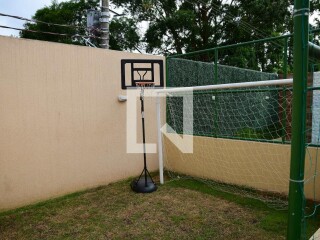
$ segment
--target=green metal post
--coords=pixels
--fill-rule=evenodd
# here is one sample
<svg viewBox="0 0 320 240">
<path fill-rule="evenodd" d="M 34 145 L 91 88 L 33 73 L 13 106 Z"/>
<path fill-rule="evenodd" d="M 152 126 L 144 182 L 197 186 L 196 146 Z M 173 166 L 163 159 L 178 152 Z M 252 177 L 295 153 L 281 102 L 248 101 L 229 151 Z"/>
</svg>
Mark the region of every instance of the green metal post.
<svg viewBox="0 0 320 240">
<path fill-rule="evenodd" d="M 170 87 L 169 76 L 169 58 L 170 58 L 168 55 L 165 59 L 165 86 L 166 88 Z M 168 100 L 166 96 L 166 108 L 165 106 L 166 113 L 165 118 L 167 123 L 169 121 L 170 113 L 168 109 L 168 106 L 167 102 Z"/>
<path fill-rule="evenodd" d="M 282 120 L 282 143 L 285 143 L 286 139 L 284 138 L 286 138 L 287 112 L 287 104 L 286 100 L 287 100 L 286 96 L 287 94 L 286 87 L 283 87 L 282 96 L 283 94 L 283 101 L 282 105 L 283 109 Z M 288 54 L 288 38 L 285 38 L 284 40 L 284 44 L 283 61 L 283 78 L 286 79 L 287 77 L 287 72 Z"/>
<path fill-rule="evenodd" d="M 216 97 L 214 103 L 214 134 L 212 134 L 216 137 L 218 136 L 217 129 L 218 129 L 217 120 L 217 108 L 218 104 L 217 103 L 218 99 L 216 95 L 216 91 L 214 91 L 215 97 Z M 214 84 L 218 84 L 218 49 L 215 49 L 214 52 L 215 57 L 214 64 Z"/>
<path fill-rule="evenodd" d="M 214 75 L 215 73 L 214 78 L 214 84 L 217 84 L 218 82 L 218 49 L 215 49 L 214 54 L 215 55 L 214 66 L 215 67 L 214 70 Z"/>
<path fill-rule="evenodd" d="M 288 227 L 287 238 L 289 240 L 297 240 L 301 239 L 301 234 L 302 224 L 304 220 L 304 183 L 305 147 L 306 110 L 306 98 L 307 82 L 308 60 L 308 44 L 309 4 L 309 0 L 294 0 L 294 38 L 293 59 L 294 57 L 293 72 L 294 75 L 293 80 L 293 102 L 292 125 L 291 161 L 290 172 L 289 197 Z"/>
<path fill-rule="evenodd" d="M 287 72 L 288 60 L 288 38 L 285 38 L 284 41 L 284 45 L 283 60 L 283 78 L 285 79 L 287 78 L 287 74 L 288 70 Z"/>
<path fill-rule="evenodd" d="M 168 71 L 168 67 L 169 69 L 168 62 L 170 57 L 166 57 L 165 60 L 165 77 L 166 75 L 165 80 L 165 87 L 171 87 L 169 86 Z"/>
</svg>

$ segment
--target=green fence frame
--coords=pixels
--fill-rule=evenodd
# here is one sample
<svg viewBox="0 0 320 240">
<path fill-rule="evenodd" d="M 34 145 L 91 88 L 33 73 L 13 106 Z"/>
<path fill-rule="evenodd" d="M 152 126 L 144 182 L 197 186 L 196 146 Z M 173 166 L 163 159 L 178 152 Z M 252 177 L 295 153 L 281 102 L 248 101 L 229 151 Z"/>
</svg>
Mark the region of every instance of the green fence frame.
<svg viewBox="0 0 320 240">
<path fill-rule="evenodd" d="M 285 144 L 291 144 L 291 159 L 290 176 L 289 199 L 289 208 L 287 238 L 289 240 L 298 240 L 302 238 L 302 227 L 304 219 L 304 171 L 305 151 L 306 143 L 305 139 L 306 117 L 306 97 L 307 91 L 320 90 L 320 87 L 307 87 L 308 58 L 308 38 L 310 33 L 320 33 L 320 29 L 308 30 L 309 26 L 308 16 L 309 10 L 309 0 L 296 0 L 295 6 L 294 26 L 295 30 L 293 34 L 288 34 L 280 36 L 267 38 L 235 44 L 223 46 L 181 54 L 172 55 L 166 58 L 166 87 L 170 84 L 168 77 L 168 59 L 173 58 L 178 58 L 194 56 L 206 53 L 214 53 L 214 79 L 213 83 L 216 84 L 218 79 L 218 70 L 217 66 L 218 62 L 219 50 L 239 47 L 259 43 L 265 43 L 283 39 L 283 77 L 287 79 L 288 69 L 288 40 L 293 37 L 294 43 L 294 58 L 293 69 L 294 79 L 293 88 L 295 93 L 293 97 L 292 138 L 291 142 L 287 141 L 282 133 L 282 141 L 271 141 L 266 140 L 266 142 L 273 142 Z M 286 127 L 286 112 L 282 118 L 283 127 Z M 231 138 L 232 139 L 252 141 L 258 141 L 255 139 Z M 284 87 L 281 89 L 284 95 L 288 89 Z M 286 108 L 286 102 L 285 100 L 282 107 Z M 311 143 L 307 146 L 313 146 Z"/>
<path fill-rule="evenodd" d="M 257 43 L 265 43 L 283 39 L 283 69 L 282 67 L 283 74 L 283 78 L 287 78 L 288 72 L 288 45 L 289 39 L 295 35 L 293 34 L 288 34 L 284 35 L 256 40 L 230 45 L 220 46 L 213 48 L 196 51 L 188 53 L 172 55 L 166 58 L 166 86 L 170 86 L 170 80 L 168 76 L 168 60 L 175 58 L 181 58 L 194 56 L 211 53 L 214 54 L 214 75 L 213 84 L 217 84 L 218 80 L 218 64 L 219 50 L 235 48 L 243 46 L 251 45 Z M 285 111 L 281 119 L 283 128 L 282 140 L 278 141 L 262 139 L 255 139 L 255 141 L 261 141 L 274 143 L 291 144 L 291 141 L 287 141 L 285 138 L 286 120 L 287 116 Z M 222 136 L 214 135 L 214 134 L 210 137 L 218 137 L 242 140 L 254 141 L 254 139 L 244 138 L 240 138 L 242 137 L 237 138 Z M 292 88 L 283 87 L 281 93 L 285 95 L 288 90 L 292 90 Z M 320 28 L 318 29 L 313 29 L 308 33 L 320 33 Z M 283 108 L 286 109 L 286 101 L 283 101 Z M 308 87 L 307 91 L 315 90 L 314 88 Z M 240 90 L 232 90 L 232 92 L 242 91 Z M 309 144 L 309 146 L 317 146 L 313 144 Z M 202 94 L 198 92 L 194 94 Z"/>
</svg>

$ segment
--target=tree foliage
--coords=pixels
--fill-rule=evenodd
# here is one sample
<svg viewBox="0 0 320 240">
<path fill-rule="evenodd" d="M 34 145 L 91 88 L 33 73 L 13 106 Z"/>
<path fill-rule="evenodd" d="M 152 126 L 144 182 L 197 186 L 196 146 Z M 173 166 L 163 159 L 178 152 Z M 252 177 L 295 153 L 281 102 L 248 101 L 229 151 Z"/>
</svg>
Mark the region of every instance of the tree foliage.
<svg viewBox="0 0 320 240">
<path fill-rule="evenodd" d="M 114 18 L 110 25 L 110 45 L 112 49 L 120 50 L 127 49 L 136 49 L 143 41 L 146 52 L 166 55 L 171 54 L 189 52 L 224 45 L 236 44 L 242 42 L 277 36 L 288 33 L 293 32 L 293 22 L 292 18 L 293 8 L 293 0 L 194 0 L 112 0 L 112 4 L 123 9 L 127 17 L 118 19 Z M 38 24 L 29 23 L 25 24 L 25 29 L 63 33 L 73 35 L 78 34 L 82 35 L 86 34 L 86 9 L 98 8 L 99 0 L 71 0 L 67 2 L 58 3 L 54 0 L 50 6 L 38 10 L 34 16 L 37 20 L 77 26 L 80 28 L 65 28 L 36 23 Z M 219 51 L 219 63 L 241 67 L 266 71 L 280 72 L 283 66 L 283 40 L 250 45 Z M 66 37 L 32 33 L 24 31 L 20 33 L 22 37 L 51 41 L 78 44 L 84 44 L 82 39 L 73 39 Z M 311 13 L 319 11 L 320 7 L 320 0 L 310 0 Z M 289 69 L 292 65 L 292 38 L 289 43 L 288 57 Z M 211 53 L 199 57 L 205 61 L 214 61 L 214 57 Z M 146 28 L 141 39 L 138 24 Z M 320 28 L 320 19 L 316 20 L 316 25 Z"/>
<path fill-rule="evenodd" d="M 128 49 L 133 50 L 131 49 L 136 49 L 140 41 L 140 37 L 137 32 L 137 28 L 136 23 L 131 19 L 125 18 L 121 18 L 119 19 L 115 19 L 111 22 L 110 27 L 110 39 L 109 44 L 110 42 L 111 49 L 117 50 Z"/>
<path fill-rule="evenodd" d="M 98 0 L 87 1 L 83 0 L 70 0 L 72 1 L 59 3 L 56 1 L 52 1 L 51 5 L 38 10 L 33 17 L 34 20 L 41 21 L 51 23 L 61 24 L 75 26 L 73 27 L 64 27 L 52 25 L 48 25 L 40 22 L 36 23 L 31 23 L 29 22 L 24 25 L 25 29 L 30 30 L 45 32 L 50 32 L 63 34 L 74 35 L 79 34 L 84 35 L 86 32 L 85 25 L 86 27 L 86 10 L 88 9 L 97 7 Z M 49 41 L 57 42 L 78 44 L 82 44 L 81 41 L 74 40 L 69 37 L 63 37 L 56 35 L 44 34 L 36 33 L 25 31 L 21 31 L 20 36 L 23 38 L 28 38 Z"/>
<path fill-rule="evenodd" d="M 209 48 L 224 43 L 229 44 L 245 40 L 264 37 L 276 32 L 282 33 L 288 30 L 285 24 L 290 17 L 289 7 L 290 1 L 264 0 L 243 1 L 235 0 L 231 1 L 221 0 L 186 0 L 182 1 L 178 0 L 140 0 L 136 1 L 124 0 L 113 0 L 114 4 L 125 8 L 133 16 L 139 21 L 146 20 L 149 24 L 145 37 L 148 47 L 148 51 L 152 52 L 153 50 L 160 49 L 164 52 L 180 53 L 185 51 L 189 51 Z"/>
<path fill-rule="evenodd" d="M 36 33 L 27 31 L 21 31 L 19 35 L 23 38 L 28 38 L 62 43 L 84 45 L 86 41 L 82 38 L 78 37 L 71 37 L 69 36 L 84 35 L 88 35 L 88 30 L 86 27 L 86 13 L 88 9 L 94 9 L 98 8 L 100 1 L 98 0 L 70 0 L 70 1 L 58 3 L 57 1 L 52 1 L 51 5 L 38 10 L 32 18 L 38 21 L 37 23 L 26 23 L 23 27 L 27 30 L 46 32 L 51 32 L 70 35 L 68 36 L 63 36 L 40 33 Z M 140 39 L 135 23 L 132 19 L 123 18 L 119 19 L 114 18 L 110 24 L 110 48 L 117 50 L 128 50 L 135 49 L 135 46 L 139 43 Z M 40 22 L 47 22 L 73 26 L 75 27 L 65 27 L 45 24 Z M 91 40 L 97 47 L 99 44 L 99 40 L 91 39 Z"/>
<path fill-rule="evenodd" d="M 127 0 L 113 0 L 114 4 L 125 9 L 137 21 L 146 21 L 148 26 L 143 39 L 146 43 L 146 51 L 151 53 L 170 54 L 189 52 L 197 50 L 212 48 L 217 46 L 234 44 L 242 42 L 277 36 L 287 33 L 292 32 L 293 28 L 292 11 L 293 13 L 293 0 L 249 0 L 139 0 L 135 1 Z M 227 50 L 219 51 L 219 62 L 223 64 L 227 64 L 235 66 L 268 71 L 274 71 L 279 72 L 283 65 L 283 47 L 284 43 L 283 40 L 259 44 L 250 45 Z M 311 12 L 319 9 L 319 0 L 311 0 Z M 209 55 L 202 55 L 199 60 L 209 61 L 213 61 L 215 56 Z M 289 65 L 292 64 L 292 51 L 289 50 L 288 57 L 289 61 Z M 289 42 L 290 47 L 293 42 Z"/>
</svg>

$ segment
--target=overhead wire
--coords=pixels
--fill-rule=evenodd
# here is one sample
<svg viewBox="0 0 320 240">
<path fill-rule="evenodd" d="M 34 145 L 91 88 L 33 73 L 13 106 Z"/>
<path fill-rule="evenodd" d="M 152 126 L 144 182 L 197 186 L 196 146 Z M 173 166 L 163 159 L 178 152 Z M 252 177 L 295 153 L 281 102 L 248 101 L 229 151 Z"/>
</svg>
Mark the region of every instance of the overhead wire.
<svg viewBox="0 0 320 240">
<path fill-rule="evenodd" d="M 242 24 L 245 29 L 250 30 L 252 29 L 256 31 L 258 35 L 264 38 L 269 37 L 271 36 L 266 32 L 261 30 L 249 23 L 243 20 L 241 20 L 240 19 L 239 24 Z M 226 15 L 230 18 L 236 18 L 236 16 L 228 12 L 225 12 Z M 216 10 L 219 10 L 219 6 L 216 4 L 212 2 L 212 5 L 214 5 Z M 205 3 L 201 0 L 198 1 L 202 1 L 200 2 Z"/>
<path fill-rule="evenodd" d="M 269 37 L 271 36 L 266 32 L 259 29 L 251 24 L 246 22 L 247 21 L 240 20 L 239 23 L 240 24 L 244 25 L 246 28 L 247 29 L 251 30 L 251 29 L 255 30 L 255 32 L 259 35 L 264 38 Z M 224 13 L 231 18 L 234 18 L 237 17 L 232 14 L 228 12 Z M 218 4 L 212 3 L 216 8 L 217 10 L 219 6 L 217 5 Z"/>
<path fill-rule="evenodd" d="M 79 26 L 66 24 L 62 24 L 47 22 L 39 20 L 32 18 L 31 19 L 15 15 L 8 14 L 4 13 L 0 13 L 0 16 L 14 18 L 14 19 L 23 20 L 29 22 L 45 24 L 49 26 L 54 26 L 70 28 L 74 29 L 78 29 L 91 30 L 99 32 L 101 32 L 102 31 L 98 28 L 93 27 L 89 28 L 90 27 Z M 49 32 L 39 31 L 27 29 L 22 29 L 13 27 L 3 26 L 2 24 L 1 28 L 14 29 L 12 30 L 26 31 L 36 33 L 43 33 L 52 35 L 69 36 L 74 36 L 72 35 L 59 33 Z M 89 35 L 91 36 L 87 36 L 76 34 L 76 36 L 83 37 L 87 37 L 101 39 L 105 39 L 100 37 Z M 120 14 L 110 9 L 108 10 L 113 13 L 117 16 L 122 16 L 126 14 Z"/>
<path fill-rule="evenodd" d="M 246 32 L 250 34 L 252 34 L 252 30 L 255 30 L 256 36 L 257 37 L 267 38 L 271 36 L 269 35 L 265 32 L 242 20 L 238 21 L 240 22 L 233 21 L 236 22 L 239 27 L 241 28 Z M 212 2 L 211 5 L 212 9 L 217 13 L 221 13 L 220 6 Z M 196 1 L 196 3 L 200 3 L 206 5 L 208 4 L 202 0 L 195 0 L 195 2 L 191 2 L 190 0 L 185 0 L 193 5 Z M 238 18 L 237 17 L 232 14 L 228 12 L 225 12 L 226 17 L 230 19 Z M 271 43 L 279 47 L 282 47 L 282 45 L 274 42 Z"/>
<path fill-rule="evenodd" d="M 89 29 L 97 31 L 101 30 L 97 28 L 91 28 L 80 26 L 71 25 L 65 24 L 52 23 L 38 20 L 32 18 L 30 19 L 24 17 L 13 15 L 2 13 L 0 13 L 0 16 L 10 17 L 13 18 L 30 22 L 39 23 L 45 24 L 49 26 L 55 26 L 71 28 L 78 29 Z M 242 20 L 238 21 L 240 22 L 237 22 L 238 26 L 248 33 L 252 34 L 252 30 L 255 30 L 256 35 L 257 35 L 264 38 L 271 36 L 265 32 Z M 220 13 L 220 6 L 212 2 L 211 5 L 213 9 L 216 13 Z M 191 4 L 197 3 L 201 3 L 205 5 L 207 5 L 207 3 L 202 0 L 196 0 L 193 2 L 189 0 L 185 0 Z M 233 19 L 237 17 L 232 14 L 227 12 L 225 12 L 225 14 L 229 19 Z M 24 29 L 20 29 L 4 26 L 0 26 L 3 28 L 10 28 L 15 30 L 26 31 L 28 30 Z M 109 9 L 111 12 L 118 16 L 122 16 L 125 14 L 119 14 L 114 11 Z M 282 45 L 274 42 L 271 43 L 277 46 L 282 47 Z M 51 34 L 55 34 L 52 32 L 43 32 L 41 33 Z M 58 34 L 57 35 L 65 36 L 68 34 Z M 31 33 L 31 31 L 36 32 L 33 30 L 29 30 Z M 40 31 L 36 31 L 40 33 L 42 32 Z M 100 37 L 96 37 L 94 38 L 98 38 Z M 95 36 L 90 36 L 93 37 Z"/>
<path fill-rule="evenodd" d="M 101 39 L 105 39 L 105 38 L 94 36 L 89 36 L 76 34 L 74 35 L 59 33 L 50 32 L 40 31 L 32 30 L 28 29 L 24 29 L 12 27 L 1 25 L 0 24 L 0 28 L 12 29 L 13 30 L 23 31 L 35 33 L 49 34 L 50 35 L 62 36 L 74 38 L 77 37 L 82 37 L 87 43 L 88 41 L 88 39 L 85 39 L 89 37 L 90 38 Z M 140 53 L 142 53 L 140 49 L 136 46 L 133 47 Z M 90 42 L 89 41 L 89 45 L 93 47 L 97 47 L 95 45 Z"/>
<path fill-rule="evenodd" d="M 71 25 L 67 24 L 63 24 L 53 23 L 42 21 L 32 18 L 27 18 L 15 15 L 6 14 L 4 13 L 0 13 L 0 16 L 8 17 L 13 18 L 30 22 L 39 23 L 45 24 L 49 26 L 55 26 L 71 28 L 78 29 L 92 29 L 92 28 L 81 26 Z M 108 10 L 117 16 L 123 16 L 126 14 L 120 14 L 110 9 Z M 94 30 L 100 30 L 95 28 L 94 28 Z"/>
<path fill-rule="evenodd" d="M 71 28 L 78 29 L 90 29 L 90 28 L 79 26 L 65 24 L 51 23 L 34 19 L 29 19 L 24 17 L 13 15 L 2 13 L 0 13 L 0 17 L 1 16 L 9 17 L 30 22 L 40 23 L 45 24 L 51 26 L 55 26 Z M 261 31 L 248 23 L 244 21 L 239 21 L 239 27 L 240 27 L 247 32 L 251 34 L 253 28 L 256 32 L 258 36 L 259 35 L 262 37 L 268 37 L 268 35 L 265 35 L 265 32 Z M 213 3 L 212 4 L 213 9 L 216 13 L 220 12 L 219 6 L 217 4 Z M 231 19 L 233 19 L 237 17 L 227 12 L 225 12 L 226 16 Z M 196 2 L 206 5 L 207 3 L 202 0 L 196 0 Z M 109 10 L 118 16 L 122 16 L 124 14 L 119 14 L 113 11 L 113 10 Z M 189 1 L 191 0 L 185 0 L 188 2 L 192 4 L 194 4 L 194 2 Z M 101 30 L 95 28 L 93 30 L 99 31 Z M 282 45 L 278 44 L 276 45 L 280 46 Z M 244 26 L 240 26 L 241 24 Z"/>
<path fill-rule="evenodd" d="M 2 25 L 0 25 L 0 28 L 12 29 L 13 30 L 23 31 L 35 33 L 39 33 L 53 35 L 69 37 L 87 37 L 99 39 L 105 39 L 105 38 L 89 35 L 91 36 L 83 35 L 76 34 L 74 35 L 62 33 L 50 32 L 44 31 L 32 30 L 28 29 L 24 29 L 13 27 L 6 26 Z"/>
<path fill-rule="evenodd" d="M 30 22 L 39 23 L 45 24 L 49 26 L 55 26 L 71 28 L 77 29 L 81 28 L 82 29 L 89 29 L 89 28 L 81 26 L 71 25 L 65 24 L 51 23 L 34 19 L 30 19 L 23 17 L 12 15 L 7 14 L 3 13 L 0 13 L 0 16 L 8 17 L 13 18 Z"/>
<path fill-rule="evenodd" d="M 105 38 L 92 35 L 86 36 L 88 35 L 83 35 L 77 34 L 73 35 L 69 34 L 52 32 L 45 31 L 41 31 L 28 29 L 24 29 L 13 27 L 8 26 L 0 25 L 0 28 L 12 29 L 13 30 L 24 31 L 28 32 L 45 34 L 52 35 L 68 37 L 74 38 L 75 37 L 81 37 L 86 40 L 87 37 L 92 38 L 104 40 Z M 34 19 L 30 19 L 23 17 L 2 13 L 0 13 L 0 16 L 9 17 L 13 18 L 30 22 L 39 23 L 45 24 L 49 26 L 55 26 L 71 28 L 76 29 L 83 29 L 87 30 L 88 29 L 93 30 L 100 31 L 100 29 L 94 28 L 89 28 L 81 26 L 79 26 L 64 24 L 51 23 Z M 117 16 L 123 16 L 126 14 L 120 14 L 110 9 L 108 10 L 113 13 Z M 142 53 L 135 45 L 134 47 L 135 49 L 141 53 Z"/>
<path fill-rule="evenodd" d="M 114 11 L 109 8 L 109 11 L 116 15 L 117 16 L 125 16 L 125 14 L 124 13 L 120 14 Z"/>
</svg>

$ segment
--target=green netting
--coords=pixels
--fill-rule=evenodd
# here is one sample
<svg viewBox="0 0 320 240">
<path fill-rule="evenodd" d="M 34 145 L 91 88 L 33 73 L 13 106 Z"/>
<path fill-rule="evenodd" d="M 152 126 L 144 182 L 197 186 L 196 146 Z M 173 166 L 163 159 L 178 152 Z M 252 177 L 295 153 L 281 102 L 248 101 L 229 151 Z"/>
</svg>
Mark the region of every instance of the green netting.
<svg viewBox="0 0 320 240">
<path fill-rule="evenodd" d="M 258 81 L 267 80 L 277 79 L 278 78 L 277 74 L 271 73 L 267 73 L 251 70 L 228 66 L 218 64 L 217 69 L 217 79 L 215 79 L 215 67 L 214 63 L 202 62 L 176 58 L 169 58 L 167 61 L 168 66 L 167 69 L 167 87 L 182 87 L 195 86 L 217 84 L 235 83 L 242 82 Z"/>
<path fill-rule="evenodd" d="M 283 90 L 270 87 L 261 87 L 254 91 L 245 89 L 229 91 L 224 90 L 216 91 L 210 91 L 194 92 L 193 101 L 194 110 L 193 113 L 194 120 L 193 125 L 193 134 L 200 136 L 213 136 L 218 137 L 272 139 L 280 138 L 283 127 L 281 120 L 283 112 L 279 113 L 279 96 Z M 170 87 L 182 87 L 243 82 L 268 80 L 277 78 L 276 74 L 265 73 L 256 71 L 221 65 L 218 65 L 217 81 L 214 80 L 215 76 L 215 68 L 213 63 L 199 62 L 182 59 L 168 59 L 168 80 L 167 85 Z M 169 108 L 167 121 L 177 133 L 182 133 L 183 123 L 183 101 L 181 97 L 167 98 Z"/>
</svg>

